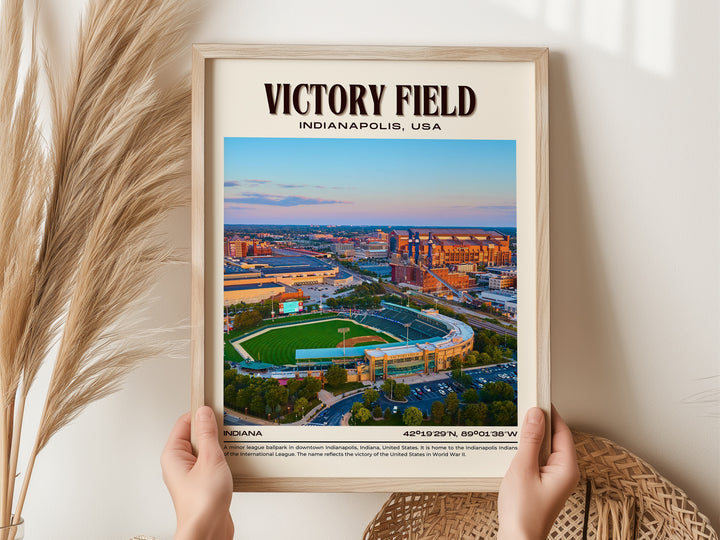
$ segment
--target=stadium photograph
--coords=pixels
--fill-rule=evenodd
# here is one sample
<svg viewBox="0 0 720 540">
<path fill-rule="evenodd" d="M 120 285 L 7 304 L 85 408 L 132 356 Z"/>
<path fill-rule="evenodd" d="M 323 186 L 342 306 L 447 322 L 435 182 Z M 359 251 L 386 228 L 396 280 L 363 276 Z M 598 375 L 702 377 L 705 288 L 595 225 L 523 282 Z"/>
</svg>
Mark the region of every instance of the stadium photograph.
<svg viewBox="0 0 720 540">
<path fill-rule="evenodd" d="M 517 264 L 515 141 L 398 139 L 304 139 L 226 138 L 224 145 L 224 215 L 223 278 L 224 400 L 226 425 L 390 426 L 517 425 Z"/>
</svg>

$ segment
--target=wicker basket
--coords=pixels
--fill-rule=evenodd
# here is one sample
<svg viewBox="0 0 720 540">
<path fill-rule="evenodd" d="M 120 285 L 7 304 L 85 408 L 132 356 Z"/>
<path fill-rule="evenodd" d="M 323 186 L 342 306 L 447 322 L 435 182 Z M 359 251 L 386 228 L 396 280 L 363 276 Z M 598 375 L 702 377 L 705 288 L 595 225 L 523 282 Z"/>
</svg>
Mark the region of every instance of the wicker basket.
<svg viewBox="0 0 720 540">
<path fill-rule="evenodd" d="M 719 539 L 708 520 L 687 497 L 685 493 L 661 476 L 649 465 L 612 441 L 580 432 L 573 432 L 581 476 L 581 480 L 556 521 L 550 535 L 552 539 L 629 540 L 676 540 L 685 539 L 702 540 Z M 396 493 L 391 496 L 365 530 L 363 540 L 446 540 L 495 538 L 497 531 L 497 493 Z"/>
</svg>

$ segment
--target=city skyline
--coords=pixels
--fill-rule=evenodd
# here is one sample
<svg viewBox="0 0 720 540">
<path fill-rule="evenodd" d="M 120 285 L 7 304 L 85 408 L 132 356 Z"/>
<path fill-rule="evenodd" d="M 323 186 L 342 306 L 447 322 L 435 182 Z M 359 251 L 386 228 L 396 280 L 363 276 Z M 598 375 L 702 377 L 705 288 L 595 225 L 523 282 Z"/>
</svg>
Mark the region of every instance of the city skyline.
<svg viewBox="0 0 720 540">
<path fill-rule="evenodd" d="M 347 224 L 319 224 L 313 223 L 309 224 L 287 223 L 225 223 L 223 227 L 314 227 L 321 228 L 325 227 L 333 229 L 340 228 L 372 228 L 393 230 L 393 229 L 422 228 L 451 229 L 451 228 L 480 229 L 487 230 L 495 228 L 507 230 L 511 229 L 518 230 L 513 226 L 480 226 L 448 225 L 429 225 L 421 223 L 406 223 L 388 226 L 388 225 L 373 224 L 363 223 L 351 225 Z"/>
<path fill-rule="evenodd" d="M 515 141 L 395 139 L 305 139 L 225 138 L 224 223 L 228 225 L 254 224 L 263 225 L 328 225 L 396 227 L 421 222 L 430 227 L 516 227 L 516 162 Z"/>
</svg>

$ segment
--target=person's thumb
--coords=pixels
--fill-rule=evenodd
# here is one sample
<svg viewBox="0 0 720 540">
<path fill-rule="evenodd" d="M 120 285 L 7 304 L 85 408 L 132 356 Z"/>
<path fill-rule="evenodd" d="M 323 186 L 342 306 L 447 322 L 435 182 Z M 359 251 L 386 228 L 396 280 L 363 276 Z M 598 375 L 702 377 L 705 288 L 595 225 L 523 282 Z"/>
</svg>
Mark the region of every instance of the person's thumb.
<svg viewBox="0 0 720 540">
<path fill-rule="evenodd" d="M 524 420 L 520 435 L 518 451 L 516 455 L 515 460 L 519 466 L 528 471 L 539 471 L 539 466 L 538 459 L 545 433 L 545 417 L 543 411 L 536 407 L 528 409 Z"/>
<path fill-rule="evenodd" d="M 216 461 L 224 458 L 218 442 L 218 431 L 215 414 L 211 408 L 207 406 L 203 406 L 198 409 L 195 416 L 195 428 L 198 456 L 198 461 Z"/>
</svg>

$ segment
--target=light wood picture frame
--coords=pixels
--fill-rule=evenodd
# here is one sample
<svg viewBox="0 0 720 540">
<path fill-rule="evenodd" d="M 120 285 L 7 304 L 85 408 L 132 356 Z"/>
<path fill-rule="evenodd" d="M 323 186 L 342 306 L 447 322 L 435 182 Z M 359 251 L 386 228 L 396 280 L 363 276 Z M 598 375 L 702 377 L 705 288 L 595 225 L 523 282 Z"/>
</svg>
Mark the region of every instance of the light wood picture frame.
<svg viewBox="0 0 720 540">
<path fill-rule="evenodd" d="M 548 93 L 548 49 L 539 48 L 309 46 L 197 44 L 193 46 L 192 104 L 191 301 L 192 411 L 205 403 L 217 410 L 221 441 L 233 473 L 235 491 L 496 491 L 517 443 L 518 426 L 466 426 L 447 423 L 410 428 L 354 426 L 270 425 L 291 416 L 292 395 L 282 406 L 266 404 L 267 418 L 262 426 L 243 425 L 245 415 L 231 416 L 244 427 L 225 426 L 223 328 L 234 321 L 225 310 L 223 264 L 260 277 L 252 283 L 270 286 L 268 265 L 256 258 L 268 248 L 253 228 L 239 228 L 232 249 L 225 238 L 228 207 L 247 225 L 272 225 L 274 218 L 289 226 L 322 222 L 324 207 L 341 206 L 351 228 L 356 188 L 319 186 L 309 175 L 333 156 L 350 150 L 359 164 L 378 152 L 390 156 L 400 152 L 398 140 L 411 147 L 411 152 L 436 156 L 443 164 L 445 143 L 452 144 L 452 162 L 506 152 L 506 166 L 515 176 L 513 189 L 494 186 L 473 199 L 461 190 L 474 180 L 450 179 L 443 191 L 458 189 L 457 204 L 445 203 L 443 216 L 431 221 L 428 213 L 411 224 L 412 213 L 400 215 L 405 202 L 395 196 L 396 219 L 377 234 L 387 245 L 388 262 L 420 299 L 428 300 L 427 284 L 433 279 L 438 292 L 459 293 L 450 307 L 472 299 L 474 305 L 493 304 L 498 297 L 479 284 L 494 279 L 498 288 L 514 284 L 515 296 L 502 310 L 517 310 L 514 381 L 510 370 L 502 374 L 516 389 L 515 405 L 519 423 L 530 405 L 544 409 L 550 433 L 550 374 Z M 342 361 L 328 360 L 335 352 L 296 364 L 294 376 L 268 370 L 263 380 L 277 379 L 287 389 L 287 381 L 322 374 L 321 366 L 339 362 L 355 378 L 377 387 L 394 367 L 411 386 L 411 397 L 420 408 L 423 378 L 448 381 L 445 393 L 466 387 L 442 377 L 451 366 L 450 352 L 441 360 L 440 341 L 457 344 L 451 351 L 461 364 L 473 345 L 456 324 L 431 309 L 425 313 L 404 308 L 430 324 L 445 321 L 447 331 L 432 344 L 395 335 L 394 339 L 425 353 L 424 367 L 406 369 L 389 364 L 390 348 L 364 346 L 354 364 L 348 361 L 343 338 Z M 482 251 L 480 262 L 433 263 L 433 240 L 438 258 L 441 249 L 449 262 L 452 241 Z M 268 163 L 288 160 L 295 170 L 308 169 L 289 181 Z M 266 365 L 233 341 L 244 359 L 237 372 Z M 465 212 L 483 212 L 492 223 L 449 222 Z M 285 275 L 278 298 L 306 293 Z M 514 234 L 494 225 L 515 218 Z M 330 397 L 327 404 L 318 404 L 316 418 L 337 403 Z M 487 323 L 475 322 L 499 330 L 505 322 L 512 337 L 511 321 Z M 498 346 L 505 367 L 512 350 Z M 478 297 L 460 290 L 474 282 Z M 468 403 L 451 409 L 464 418 Z M 369 253 L 371 240 L 367 234 L 360 250 Z M 295 153 L 289 150 L 297 140 L 307 144 Z M 439 382 L 428 393 L 441 399 Z M 392 189 L 373 200 L 393 199 Z M 332 278 L 340 280 L 343 269 L 335 268 Z M 404 446 L 414 458 L 400 457 Z M 351 267 L 349 283 L 359 277 Z M 383 309 L 399 309 L 403 306 L 383 304 Z M 493 225 L 480 236 L 480 225 Z M 449 457 L 433 449 L 449 449 Z M 224 190 L 233 188 L 233 202 Z M 477 368 L 474 377 L 491 368 Z M 410 302 L 412 290 L 401 296 Z"/>
</svg>

